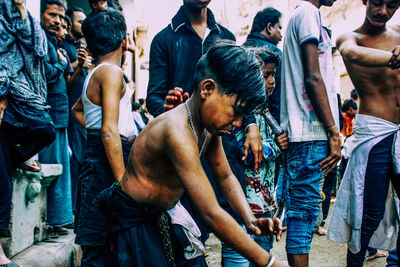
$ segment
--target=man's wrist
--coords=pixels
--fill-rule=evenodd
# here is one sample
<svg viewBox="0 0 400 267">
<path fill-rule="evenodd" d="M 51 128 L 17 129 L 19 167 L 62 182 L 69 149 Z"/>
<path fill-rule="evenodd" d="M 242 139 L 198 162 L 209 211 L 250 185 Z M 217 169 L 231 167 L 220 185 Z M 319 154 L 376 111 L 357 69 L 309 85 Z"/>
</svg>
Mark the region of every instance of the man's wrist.
<svg viewBox="0 0 400 267">
<path fill-rule="evenodd" d="M 246 132 L 250 129 L 248 128 L 252 129 L 254 127 L 250 127 L 253 126 L 257 127 L 258 130 L 258 125 L 255 123 L 251 123 L 247 125 L 245 129 L 245 133 Z"/>
</svg>

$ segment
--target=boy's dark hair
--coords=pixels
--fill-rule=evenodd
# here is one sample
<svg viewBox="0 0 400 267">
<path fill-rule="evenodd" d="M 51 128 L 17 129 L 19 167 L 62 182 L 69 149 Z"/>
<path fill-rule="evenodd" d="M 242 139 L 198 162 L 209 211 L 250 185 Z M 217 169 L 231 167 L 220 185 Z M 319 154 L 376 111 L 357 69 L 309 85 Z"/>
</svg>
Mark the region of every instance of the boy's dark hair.
<svg viewBox="0 0 400 267">
<path fill-rule="evenodd" d="M 98 2 L 102 0 L 89 0 L 89 4 L 91 7 L 92 4 L 96 4 Z"/>
<path fill-rule="evenodd" d="M 82 25 L 82 32 L 86 40 L 88 49 L 89 49 L 95 59 L 106 54 L 115 50 L 119 47 L 126 36 L 127 29 L 125 20 L 122 14 L 112 9 L 107 9 L 109 10 L 100 11 L 93 14 L 87 17 L 84 21 Z"/>
<path fill-rule="evenodd" d="M 210 78 L 216 82 L 221 93 L 237 96 L 235 104 L 238 112 L 246 114 L 258 111 L 262 111 L 265 107 L 266 99 L 266 91 L 262 73 L 255 55 L 242 47 L 235 45 L 235 43 L 229 40 L 221 40 L 213 45 L 206 54 L 202 56 L 198 62 L 196 72 L 194 78 L 194 87 L 196 91 L 199 84 L 203 79 Z"/>
<path fill-rule="evenodd" d="M 357 89 L 353 89 L 351 92 L 351 97 L 353 100 L 357 100 L 358 98 L 358 94 L 356 90 Z"/>
<path fill-rule="evenodd" d="M 263 9 L 257 13 L 253 21 L 252 30 L 251 28 L 251 33 L 255 32 L 259 32 L 263 31 L 267 26 L 269 22 L 270 23 L 274 26 L 280 19 L 282 15 L 282 13 L 276 9 L 271 7 Z"/>
<path fill-rule="evenodd" d="M 85 14 L 84 10 L 82 8 L 76 7 L 72 7 L 68 8 L 66 12 L 66 16 L 68 16 L 72 21 L 74 17 L 74 13 L 75 11 L 84 13 Z"/>
<path fill-rule="evenodd" d="M 69 16 L 65 16 L 64 18 L 67 24 L 67 26 L 68 28 L 72 26 L 72 22 Z"/>
<path fill-rule="evenodd" d="M 139 100 L 139 104 L 142 105 L 145 103 L 145 99 L 141 98 Z"/>
<path fill-rule="evenodd" d="M 261 68 L 267 64 L 273 63 L 276 66 L 278 66 L 280 61 L 280 57 L 279 54 L 276 53 L 266 47 L 248 47 L 246 49 L 254 53 L 259 61 L 259 64 Z"/>
<path fill-rule="evenodd" d="M 117 1 L 119 0 L 114 1 L 116 0 L 108 0 L 107 3 L 108 7 L 111 8 L 112 8 L 120 12 L 124 11 L 123 10 L 123 9 L 119 2 Z"/>
<path fill-rule="evenodd" d="M 63 0 L 42 0 L 41 3 L 41 14 L 45 14 L 44 13 L 48 8 L 51 5 L 55 4 L 61 7 L 65 10 L 67 9 L 67 5 L 65 1 Z"/>
<path fill-rule="evenodd" d="M 348 99 L 346 100 L 345 100 L 342 106 L 342 111 L 345 112 L 349 110 L 351 108 L 356 109 L 354 110 L 358 110 L 358 106 L 356 102 L 352 99 Z"/>
<path fill-rule="evenodd" d="M 133 111 L 137 111 L 136 110 L 141 108 L 141 105 L 139 103 L 135 102 L 134 104 L 133 102 L 132 109 Z"/>
</svg>

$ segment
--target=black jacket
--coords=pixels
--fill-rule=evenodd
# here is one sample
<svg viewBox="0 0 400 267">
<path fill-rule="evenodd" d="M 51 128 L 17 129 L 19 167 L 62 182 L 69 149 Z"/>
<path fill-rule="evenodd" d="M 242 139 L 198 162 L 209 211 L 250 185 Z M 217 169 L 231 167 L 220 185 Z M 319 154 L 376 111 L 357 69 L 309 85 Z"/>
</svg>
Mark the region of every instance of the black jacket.
<svg viewBox="0 0 400 267">
<path fill-rule="evenodd" d="M 190 22 L 183 11 L 183 7 L 181 7 L 168 26 L 158 33 L 154 38 L 151 45 L 150 54 L 149 81 L 148 85 L 146 102 L 149 113 L 155 117 L 164 112 L 164 101 L 168 91 L 176 87 L 180 87 L 191 95 L 193 91 L 193 80 L 197 63 L 201 56 L 206 53 L 211 46 L 217 41 L 221 39 L 226 39 L 235 40 L 234 35 L 228 30 L 222 26 L 216 23 L 213 13 L 208 8 L 207 19 L 208 27 L 211 31 L 204 41 L 200 37 L 192 27 Z"/>
</svg>

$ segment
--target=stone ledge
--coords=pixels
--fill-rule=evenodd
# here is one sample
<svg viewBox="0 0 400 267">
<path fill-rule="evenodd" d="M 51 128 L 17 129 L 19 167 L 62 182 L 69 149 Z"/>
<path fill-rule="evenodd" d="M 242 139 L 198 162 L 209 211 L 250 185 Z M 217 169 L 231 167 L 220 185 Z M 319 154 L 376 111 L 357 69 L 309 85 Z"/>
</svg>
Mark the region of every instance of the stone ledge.
<svg viewBox="0 0 400 267">
<path fill-rule="evenodd" d="M 49 239 L 31 246 L 27 249 L 16 255 L 11 260 L 23 267 L 55 267 L 53 266 L 62 267 L 79 266 L 81 258 L 81 251 L 80 246 L 74 244 L 75 236 L 70 229 L 70 234 L 53 239 Z"/>
</svg>

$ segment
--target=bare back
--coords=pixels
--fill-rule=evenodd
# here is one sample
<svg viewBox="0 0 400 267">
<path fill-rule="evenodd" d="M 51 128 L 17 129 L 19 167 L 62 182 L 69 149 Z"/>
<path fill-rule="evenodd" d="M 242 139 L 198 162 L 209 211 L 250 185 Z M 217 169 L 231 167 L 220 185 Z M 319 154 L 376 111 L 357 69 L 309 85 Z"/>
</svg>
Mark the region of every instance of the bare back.
<svg viewBox="0 0 400 267">
<path fill-rule="evenodd" d="M 360 97 L 360 104 L 359 113 L 380 118 L 396 123 L 400 123 L 400 70 L 392 70 L 387 67 L 367 67 L 362 64 L 357 64 L 348 59 L 344 56 L 344 61 L 349 75 Z M 400 44 L 400 27 L 394 28 L 389 26 L 384 33 L 372 36 L 365 34 L 360 28 L 343 38 L 339 38 L 338 43 L 339 50 L 342 43 L 346 41 L 354 41 L 358 46 L 372 48 L 390 52 Z"/>
</svg>

